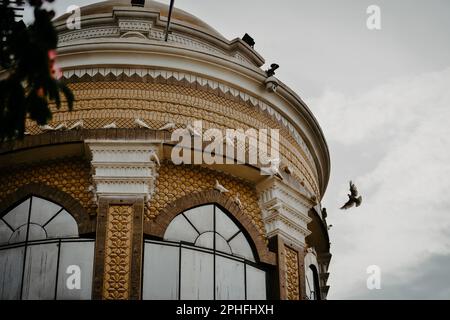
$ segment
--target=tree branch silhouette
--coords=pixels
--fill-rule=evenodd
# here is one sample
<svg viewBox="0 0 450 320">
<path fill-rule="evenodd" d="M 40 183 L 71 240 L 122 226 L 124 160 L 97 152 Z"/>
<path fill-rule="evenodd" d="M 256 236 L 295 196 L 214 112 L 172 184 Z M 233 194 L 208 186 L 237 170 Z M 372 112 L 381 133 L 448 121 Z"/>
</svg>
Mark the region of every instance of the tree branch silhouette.
<svg viewBox="0 0 450 320">
<path fill-rule="evenodd" d="M 13 5 L 24 5 L 25 0 L 0 0 L 0 113 L 0 140 L 15 138 L 23 138 L 25 130 L 25 122 L 28 117 L 39 125 L 45 125 L 53 116 L 49 105 L 54 104 L 58 109 L 62 106 L 61 92 L 65 98 L 70 111 L 73 107 L 74 97 L 70 89 L 64 84 L 58 80 L 60 72 L 55 65 L 57 41 L 57 34 L 51 22 L 55 12 L 46 10 L 42 5 L 46 2 L 53 2 L 53 0 L 26 0 L 33 9 L 34 13 L 34 22 L 27 27 L 23 21 L 16 21 Z"/>
</svg>

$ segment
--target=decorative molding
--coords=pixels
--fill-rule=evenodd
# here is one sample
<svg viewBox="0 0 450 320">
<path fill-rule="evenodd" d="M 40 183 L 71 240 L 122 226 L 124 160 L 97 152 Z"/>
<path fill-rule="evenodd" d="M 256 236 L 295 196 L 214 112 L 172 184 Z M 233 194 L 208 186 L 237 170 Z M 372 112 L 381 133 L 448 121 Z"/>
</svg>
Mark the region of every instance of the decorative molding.
<svg viewBox="0 0 450 320">
<path fill-rule="evenodd" d="M 116 300 L 125 299 L 129 299 L 130 291 L 130 276 L 132 248 L 131 243 L 132 239 L 133 205 L 110 205 L 108 209 L 107 218 L 104 269 L 103 294 L 103 298 Z"/>
<path fill-rule="evenodd" d="M 68 42 L 76 40 L 85 39 L 97 38 L 104 37 L 120 37 L 120 28 L 110 26 L 112 27 L 93 27 L 59 34 L 58 39 L 59 45 Z"/>
<path fill-rule="evenodd" d="M 299 265 L 299 260 L 297 251 L 285 245 L 284 244 L 284 249 L 286 269 L 286 292 L 287 290 L 286 296 L 287 300 L 300 300 L 300 296 Z"/>
<path fill-rule="evenodd" d="M 331 258 L 331 254 L 329 253 L 321 253 L 317 255 L 317 262 L 320 268 L 319 269 L 320 279 L 321 295 L 322 299 L 326 300 L 327 296 L 330 286 L 328 285 L 327 284 L 329 276 L 328 268 L 330 263 Z"/>
<path fill-rule="evenodd" d="M 217 48 L 204 42 L 199 41 L 191 37 L 183 35 L 176 33 L 170 33 L 168 39 L 169 43 L 175 43 L 182 46 L 192 48 L 217 55 L 225 56 L 229 59 L 235 59 L 245 63 L 250 63 L 246 60 L 232 56 L 227 55 L 224 51 Z M 163 31 L 152 29 L 149 33 L 149 38 L 155 40 L 163 41 L 165 38 L 165 34 Z"/>
<path fill-rule="evenodd" d="M 149 202 L 155 190 L 155 181 L 157 177 L 156 165 L 151 159 L 152 153 L 160 153 L 161 146 L 154 143 L 135 141 L 108 141 L 86 140 L 86 144 L 92 156 L 91 165 L 94 170 L 93 179 L 95 187 L 95 192 L 97 196 L 141 196 Z"/>
<path fill-rule="evenodd" d="M 137 20 L 119 19 L 118 25 L 121 32 L 131 31 L 135 31 L 148 32 L 152 29 L 153 24 L 150 20 L 150 22 L 147 21 Z"/>
<path fill-rule="evenodd" d="M 72 30 L 60 33 L 58 38 L 60 46 L 75 40 L 86 39 L 110 37 L 111 38 L 119 38 L 125 33 L 131 31 L 143 32 L 146 40 L 164 41 L 165 37 L 165 33 L 163 29 L 159 28 L 155 28 L 153 21 L 145 21 L 138 19 L 128 19 L 118 18 L 118 22 L 115 22 L 116 25 L 99 27 L 86 27 L 81 30 Z M 200 40 L 190 36 L 176 32 L 169 33 L 168 43 L 172 45 L 175 44 L 181 46 L 206 52 L 207 53 L 222 56 L 239 63 L 254 66 L 252 62 L 241 53 L 227 53 L 226 51 L 208 43 L 204 40 Z"/>
<path fill-rule="evenodd" d="M 270 177 L 257 185 L 257 189 L 264 222 L 268 238 L 280 235 L 297 246 L 304 247 L 306 242 L 305 238 L 312 233 L 306 228 L 311 219 L 307 213 L 313 204 L 307 200 L 306 196 L 302 192 L 295 190 L 284 182 L 274 177 Z"/>
<path fill-rule="evenodd" d="M 248 64 L 252 65 L 252 62 L 244 56 L 242 54 L 238 53 L 237 53 L 233 56 L 240 61 L 241 61 Z"/>
<path fill-rule="evenodd" d="M 144 68 L 99 67 L 101 68 L 91 68 L 69 69 L 63 70 L 63 77 L 68 80 L 74 76 L 81 78 L 86 75 L 93 77 L 99 74 L 105 76 L 111 74 L 117 77 L 124 75 L 130 77 L 134 76 L 143 77 L 149 76 L 154 81 L 161 79 L 184 83 L 185 82 L 203 87 L 207 87 L 213 90 L 217 90 L 225 95 L 229 94 L 235 99 L 248 103 L 264 112 L 274 119 L 280 124 L 289 132 L 305 154 L 309 163 L 316 172 L 317 170 L 312 154 L 301 136 L 292 123 L 267 103 L 238 89 L 217 81 L 205 78 L 185 72 Z"/>
</svg>

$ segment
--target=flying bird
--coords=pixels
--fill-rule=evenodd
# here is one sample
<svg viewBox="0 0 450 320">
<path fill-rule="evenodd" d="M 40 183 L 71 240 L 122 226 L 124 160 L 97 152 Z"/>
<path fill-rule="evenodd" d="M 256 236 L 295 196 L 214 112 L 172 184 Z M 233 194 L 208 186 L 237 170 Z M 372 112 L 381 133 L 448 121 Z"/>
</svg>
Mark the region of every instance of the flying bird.
<svg viewBox="0 0 450 320">
<path fill-rule="evenodd" d="M 40 129 L 44 131 L 51 131 L 56 129 L 52 127 L 51 126 L 47 124 L 45 125 L 39 126 Z"/>
<path fill-rule="evenodd" d="M 138 118 L 133 121 L 140 127 L 142 128 L 151 129 L 149 125 L 142 120 Z"/>
<path fill-rule="evenodd" d="M 201 135 L 201 134 L 197 129 L 192 127 L 192 126 L 188 124 L 186 127 L 186 128 L 191 136 L 195 136 L 200 137 Z"/>
<path fill-rule="evenodd" d="M 216 180 L 216 183 L 214 189 L 218 190 L 221 193 L 226 193 L 230 191 L 227 189 Z"/>
<path fill-rule="evenodd" d="M 350 194 L 348 194 L 349 200 L 339 209 L 343 209 L 345 210 L 350 208 L 356 205 L 356 207 L 359 207 L 361 204 L 362 200 L 362 196 L 359 196 L 358 198 L 358 192 L 356 186 L 352 183 L 354 182 L 350 181 Z"/>
<path fill-rule="evenodd" d="M 160 166 L 160 162 L 159 158 L 156 153 L 156 152 L 153 151 L 150 156 L 150 160 L 154 161 L 158 166 Z"/>
<path fill-rule="evenodd" d="M 172 130 L 176 128 L 176 124 L 171 122 L 167 123 L 165 125 L 158 129 L 159 130 Z"/>
<path fill-rule="evenodd" d="M 117 124 L 116 126 L 115 122 L 113 122 L 109 124 L 104 126 L 103 128 L 106 129 L 112 129 L 117 128 Z"/>
<path fill-rule="evenodd" d="M 79 129 L 83 128 L 84 122 L 83 124 L 83 120 L 79 120 L 69 127 L 69 130 L 78 129 Z"/>
</svg>

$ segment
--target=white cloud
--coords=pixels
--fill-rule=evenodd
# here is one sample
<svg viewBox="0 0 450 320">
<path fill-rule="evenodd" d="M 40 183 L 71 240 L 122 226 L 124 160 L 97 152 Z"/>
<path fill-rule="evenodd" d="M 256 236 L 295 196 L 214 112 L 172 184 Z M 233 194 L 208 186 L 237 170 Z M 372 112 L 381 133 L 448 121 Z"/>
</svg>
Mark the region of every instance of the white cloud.
<svg viewBox="0 0 450 320">
<path fill-rule="evenodd" d="M 322 97 L 311 101 L 310 105 L 318 118 L 329 140 L 333 140 L 345 144 L 353 144 L 377 137 L 382 138 L 390 138 L 394 135 L 405 134 L 405 129 L 412 129 L 432 115 L 431 113 L 444 112 L 448 109 L 448 105 L 450 94 L 449 86 L 450 82 L 450 68 L 440 72 L 430 73 L 415 77 L 398 79 L 377 87 L 368 92 L 354 96 L 348 96 L 332 90 L 326 90 Z"/>
<path fill-rule="evenodd" d="M 332 150 L 338 151 L 343 146 L 346 151 L 346 163 L 335 165 L 330 191 L 324 202 L 333 207 L 329 220 L 334 226 L 331 233 L 333 259 L 330 280 L 330 298 L 356 298 L 366 291 L 366 266 L 373 264 L 379 265 L 383 273 L 389 275 L 386 279 L 400 279 L 403 284 L 414 277 L 406 271 L 428 267 L 424 262 L 429 255 L 450 254 L 450 196 L 450 68 L 440 72 L 430 73 L 412 78 L 404 78 L 389 82 L 363 94 L 351 96 L 329 90 L 319 99 L 311 101 L 309 105 L 317 116 Z M 343 213 L 335 209 L 346 199 L 346 178 L 354 178 L 364 198 L 362 207 Z M 364 160 L 371 169 L 366 171 L 355 165 L 355 172 L 351 172 L 352 177 L 345 177 L 338 172 Z M 391 297 L 389 289 L 379 295 L 385 298 Z M 404 298 L 408 298 L 408 286 L 404 286 Z M 371 295 L 364 294 L 365 299 Z"/>
</svg>

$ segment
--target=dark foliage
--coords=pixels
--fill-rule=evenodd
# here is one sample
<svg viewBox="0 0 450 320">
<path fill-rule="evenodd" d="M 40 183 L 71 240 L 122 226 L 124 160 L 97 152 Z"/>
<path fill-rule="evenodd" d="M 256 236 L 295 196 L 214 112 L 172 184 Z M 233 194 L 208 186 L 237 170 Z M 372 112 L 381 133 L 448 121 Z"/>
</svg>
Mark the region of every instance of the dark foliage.
<svg viewBox="0 0 450 320">
<path fill-rule="evenodd" d="M 51 21 L 54 15 L 54 11 L 48 11 L 42 8 L 43 2 L 53 2 L 53 0 L 26 0 L 33 7 L 35 20 L 31 25 L 27 26 L 21 21 L 15 21 L 15 12 L 12 8 L 11 0 L 0 0 L 0 87 L 0 139 L 23 137 L 24 133 L 25 119 L 28 117 L 43 126 L 51 119 L 52 115 L 49 104 L 54 103 L 57 108 L 61 107 L 60 92 L 65 96 L 70 111 L 72 109 L 74 98 L 71 90 L 58 80 L 54 64 L 57 42 L 57 35 Z M 25 0 L 18 0 L 19 5 Z"/>
</svg>

